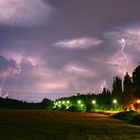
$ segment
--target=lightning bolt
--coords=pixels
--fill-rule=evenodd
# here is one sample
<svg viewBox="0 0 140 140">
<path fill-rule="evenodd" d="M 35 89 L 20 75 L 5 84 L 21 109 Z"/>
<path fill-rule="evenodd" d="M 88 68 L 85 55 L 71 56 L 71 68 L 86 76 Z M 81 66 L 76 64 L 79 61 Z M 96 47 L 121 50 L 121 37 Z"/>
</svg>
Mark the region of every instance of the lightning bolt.
<svg viewBox="0 0 140 140">
<path fill-rule="evenodd" d="M 5 98 L 7 98 L 9 96 L 8 89 L 7 90 L 6 94 L 4 95 L 3 96 L 4 92 L 2 92 L 6 90 L 4 89 L 5 87 L 5 83 L 8 77 L 13 71 L 14 70 L 8 70 L 10 71 L 6 72 L 4 78 L 3 78 L 1 83 L 0 86 L 0 97 Z"/>
<path fill-rule="evenodd" d="M 100 87 L 100 88 L 102 92 L 105 87 L 106 85 L 106 80 L 104 80 Z"/>
<path fill-rule="evenodd" d="M 0 86 L 0 97 L 4 97 L 1 95 L 3 94 L 3 90 L 5 82 L 7 78 L 7 74 L 5 78 L 4 76 L 4 80 L 3 78 L 1 85 Z"/>
<path fill-rule="evenodd" d="M 93 93 L 98 92 L 102 92 L 104 90 L 102 89 L 106 87 L 106 82 L 105 78 L 103 82 L 99 87 L 99 85 L 94 88 L 92 92 Z"/>
<path fill-rule="evenodd" d="M 125 65 L 124 65 L 123 70 L 124 76 L 126 73 L 126 66 L 128 63 L 128 59 L 126 53 L 124 52 L 126 45 L 126 40 L 125 39 L 121 39 L 120 43 L 122 44 L 121 52 L 123 57 L 124 62 L 125 60 Z"/>
<path fill-rule="evenodd" d="M 1 97 L 5 99 L 6 97 L 7 99 L 9 95 L 8 90 L 8 88 L 6 94 Z"/>
<path fill-rule="evenodd" d="M 5 98 L 7 98 L 9 96 L 8 89 L 5 95 L 3 95 L 4 91 L 3 93 L 5 82 L 8 76 L 6 76 L 3 80 L 1 85 L 0 88 L 0 97 Z"/>
</svg>

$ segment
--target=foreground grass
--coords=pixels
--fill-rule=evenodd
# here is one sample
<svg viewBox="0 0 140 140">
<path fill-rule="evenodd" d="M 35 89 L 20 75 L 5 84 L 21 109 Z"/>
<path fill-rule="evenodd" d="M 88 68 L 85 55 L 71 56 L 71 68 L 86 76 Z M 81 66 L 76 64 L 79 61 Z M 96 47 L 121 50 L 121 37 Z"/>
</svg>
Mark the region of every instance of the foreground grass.
<svg viewBox="0 0 140 140">
<path fill-rule="evenodd" d="M 57 112 L 35 111 L 31 110 L 0 110 L 0 140 L 133 140 L 140 140 L 140 127 L 138 126 L 130 125 L 121 121 L 113 119 L 110 118 L 104 115 L 99 115 L 92 113 L 79 113 Z"/>
<path fill-rule="evenodd" d="M 137 125 L 140 125 L 140 114 L 138 112 L 132 111 L 127 111 L 123 112 L 120 112 L 113 115 L 111 116 L 114 118 L 125 121 L 126 122 Z"/>
</svg>

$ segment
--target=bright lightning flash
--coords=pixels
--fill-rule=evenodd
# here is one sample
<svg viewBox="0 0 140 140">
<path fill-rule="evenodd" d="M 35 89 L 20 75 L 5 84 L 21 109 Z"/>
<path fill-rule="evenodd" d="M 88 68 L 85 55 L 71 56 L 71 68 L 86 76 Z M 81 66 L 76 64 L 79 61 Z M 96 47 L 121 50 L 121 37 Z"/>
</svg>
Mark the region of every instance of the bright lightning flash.
<svg viewBox="0 0 140 140">
<path fill-rule="evenodd" d="M 126 53 L 125 54 L 124 50 L 126 46 L 126 40 L 125 39 L 121 39 L 120 43 L 122 44 L 121 52 L 123 57 L 123 59 L 125 62 L 124 69 L 123 67 L 124 76 L 126 73 L 126 68 L 125 68 L 128 63 L 128 59 Z"/>
</svg>

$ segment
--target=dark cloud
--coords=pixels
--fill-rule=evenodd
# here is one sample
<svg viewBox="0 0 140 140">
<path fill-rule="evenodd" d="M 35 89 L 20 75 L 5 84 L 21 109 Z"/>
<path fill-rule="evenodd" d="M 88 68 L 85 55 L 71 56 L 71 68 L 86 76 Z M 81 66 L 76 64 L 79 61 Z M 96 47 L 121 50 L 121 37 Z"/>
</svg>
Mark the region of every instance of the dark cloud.
<svg viewBox="0 0 140 140">
<path fill-rule="evenodd" d="M 8 59 L 1 55 L 0 56 L 0 71 L 1 73 L 4 72 L 15 69 L 17 69 L 17 65 L 15 60 L 11 59 Z"/>
<path fill-rule="evenodd" d="M 0 24 L 12 25 L 23 26 L 32 26 L 38 24 L 39 24 L 44 21 L 45 22 L 44 18 L 48 18 L 49 17 L 52 10 L 52 8 L 46 3 L 45 3 L 41 0 L 33 1 L 35 0 L 19 0 L 21 1 L 15 0 L 9 0 L 11 1 L 5 0 L 1 0 L 0 7 Z M 29 5 L 30 2 L 30 7 Z"/>
</svg>

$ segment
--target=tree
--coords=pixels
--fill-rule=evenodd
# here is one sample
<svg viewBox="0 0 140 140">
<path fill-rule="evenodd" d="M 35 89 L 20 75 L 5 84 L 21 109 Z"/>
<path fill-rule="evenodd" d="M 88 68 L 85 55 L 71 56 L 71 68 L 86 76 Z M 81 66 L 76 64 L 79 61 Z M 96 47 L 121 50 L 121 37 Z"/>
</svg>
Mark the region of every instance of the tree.
<svg viewBox="0 0 140 140">
<path fill-rule="evenodd" d="M 45 98 L 42 100 L 41 107 L 42 105 L 42 109 L 52 109 L 53 105 L 53 101 L 49 99 Z"/>
<path fill-rule="evenodd" d="M 134 95 L 135 98 L 140 98 L 140 65 L 138 66 L 137 66 L 133 73 L 132 79 L 133 79 Z"/>
<path fill-rule="evenodd" d="M 122 105 L 122 79 L 119 77 L 117 76 L 113 78 L 113 82 L 112 89 L 113 87 L 112 91 L 112 95 L 114 99 L 117 99 L 117 103 L 118 101 L 119 105 Z"/>
<path fill-rule="evenodd" d="M 104 109 L 108 110 L 112 108 L 112 96 L 109 90 L 105 88 L 104 87 L 101 95 L 101 101 Z"/>
<path fill-rule="evenodd" d="M 133 103 L 133 86 L 132 79 L 129 75 L 127 72 L 124 78 L 123 85 L 123 109 L 126 110 L 128 109 L 129 105 Z"/>
</svg>

